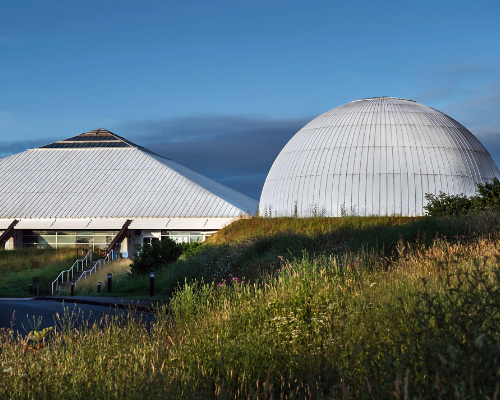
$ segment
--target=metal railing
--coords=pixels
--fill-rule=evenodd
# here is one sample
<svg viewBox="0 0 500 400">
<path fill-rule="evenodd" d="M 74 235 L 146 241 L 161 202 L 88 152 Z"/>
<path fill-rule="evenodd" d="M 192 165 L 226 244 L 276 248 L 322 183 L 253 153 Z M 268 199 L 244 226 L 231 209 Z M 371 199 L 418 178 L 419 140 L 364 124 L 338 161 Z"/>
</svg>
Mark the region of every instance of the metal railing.
<svg viewBox="0 0 500 400">
<path fill-rule="evenodd" d="M 69 282 L 70 278 L 70 272 L 73 279 L 75 269 L 77 273 L 80 264 L 82 272 L 86 266 L 92 261 L 92 250 L 89 250 L 83 259 L 75 261 L 73 265 L 67 270 L 61 272 L 58 276 L 52 283 L 52 295 L 54 295 L 54 284 L 58 287 L 59 283 L 59 279 L 61 279 L 61 284 L 65 283 L 64 282 L 64 274 L 66 274 L 66 282 Z"/>
<path fill-rule="evenodd" d="M 107 263 L 111 262 L 113 259 L 113 250 L 110 250 L 104 259 L 99 259 L 93 267 L 89 270 L 87 270 L 83 271 L 79 278 L 74 282 L 75 287 L 77 286 L 76 285 L 82 278 L 87 279 L 87 274 L 89 274 L 89 278 L 92 274 L 92 273 L 96 273 L 98 267 L 100 271 L 102 267 L 103 266 Z"/>
</svg>

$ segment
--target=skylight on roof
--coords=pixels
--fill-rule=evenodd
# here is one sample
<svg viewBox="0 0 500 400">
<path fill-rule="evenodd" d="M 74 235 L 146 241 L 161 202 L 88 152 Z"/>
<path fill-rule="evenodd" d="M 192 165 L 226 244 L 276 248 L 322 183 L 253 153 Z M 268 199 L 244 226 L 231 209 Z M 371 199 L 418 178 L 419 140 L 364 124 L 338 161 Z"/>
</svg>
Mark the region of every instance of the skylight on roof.
<svg viewBox="0 0 500 400">
<path fill-rule="evenodd" d="M 97 149 L 128 148 L 137 149 L 159 157 L 165 158 L 154 153 L 149 150 L 135 144 L 103 128 L 99 128 L 79 135 L 39 147 L 38 149 L 57 149 L 61 150 L 66 149 Z"/>
</svg>

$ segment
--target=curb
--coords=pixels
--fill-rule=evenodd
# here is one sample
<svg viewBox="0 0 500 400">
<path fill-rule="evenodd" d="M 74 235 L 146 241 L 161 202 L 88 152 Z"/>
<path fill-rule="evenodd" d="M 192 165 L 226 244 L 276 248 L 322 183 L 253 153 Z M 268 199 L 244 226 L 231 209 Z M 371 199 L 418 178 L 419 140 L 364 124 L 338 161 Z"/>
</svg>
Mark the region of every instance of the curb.
<svg viewBox="0 0 500 400">
<path fill-rule="evenodd" d="M 35 299 L 35 297 L 24 297 L 14 298 L 0 297 L 0 301 L 30 301 Z"/>
<path fill-rule="evenodd" d="M 34 300 L 46 300 L 63 302 L 72 303 L 76 303 L 92 305 L 107 307 L 130 310 L 138 311 L 143 312 L 154 313 L 156 308 L 152 307 L 140 306 L 139 305 L 118 303 L 102 302 L 98 301 L 77 299 L 65 298 L 57 298 L 45 296 L 34 297 Z"/>
</svg>

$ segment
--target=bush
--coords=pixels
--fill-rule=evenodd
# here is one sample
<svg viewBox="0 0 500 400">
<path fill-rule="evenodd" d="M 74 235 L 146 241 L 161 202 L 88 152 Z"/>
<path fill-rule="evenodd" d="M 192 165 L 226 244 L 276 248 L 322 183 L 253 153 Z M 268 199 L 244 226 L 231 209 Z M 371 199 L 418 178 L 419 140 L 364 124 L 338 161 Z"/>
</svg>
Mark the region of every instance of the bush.
<svg viewBox="0 0 500 400">
<path fill-rule="evenodd" d="M 442 192 L 440 192 L 437 196 L 430 194 L 425 194 L 425 198 L 429 201 L 424 208 L 429 216 L 455 216 L 467 213 L 472 209 L 473 203 L 471 199 L 463 194 L 455 195 L 448 195 Z"/>
<path fill-rule="evenodd" d="M 179 243 L 180 248 L 181 246 L 182 255 L 186 257 L 190 257 L 196 254 L 202 250 L 203 243 L 198 241 L 194 241 L 196 242 L 184 243 Z"/>
<path fill-rule="evenodd" d="M 182 253 L 182 246 L 171 239 L 165 238 L 160 241 L 156 241 L 151 244 L 145 244 L 139 252 L 134 257 L 131 266 L 131 271 L 132 275 L 141 275 L 149 273 L 151 271 L 156 271 L 177 260 Z"/>
<path fill-rule="evenodd" d="M 428 201 L 427 205 L 423 207 L 428 215 L 437 217 L 446 216 L 455 216 L 473 211 L 496 209 L 500 209 L 500 181 L 496 177 L 491 182 L 483 184 L 477 184 L 477 194 L 470 197 L 465 196 L 463 193 L 458 195 L 448 195 L 442 192 L 436 196 L 432 194 L 425 194 L 425 197 Z"/>
</svg>

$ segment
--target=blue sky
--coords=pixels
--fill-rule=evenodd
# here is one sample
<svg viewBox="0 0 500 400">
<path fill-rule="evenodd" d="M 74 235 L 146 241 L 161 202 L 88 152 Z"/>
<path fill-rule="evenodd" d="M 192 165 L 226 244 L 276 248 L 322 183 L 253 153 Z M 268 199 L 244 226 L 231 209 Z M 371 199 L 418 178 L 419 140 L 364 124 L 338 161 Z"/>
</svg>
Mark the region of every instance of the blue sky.
<svg viewBox="0 0 500 400">
<path fill-rule="evenodd" d="M 325 111 L 359 98 L 385 96 L 409 98 L 443 111 L 463 124 L 481 140 L 500 166 L 500 3 L 495 0 L 456 1 L 276 1 L 82 1 L 19 1 L 0 4 L 0 157 L 8 155 L 97 128 L 103 127 L 257 199 L 270 166 L 282 147 L 306 122 Z"/>
</svg>

